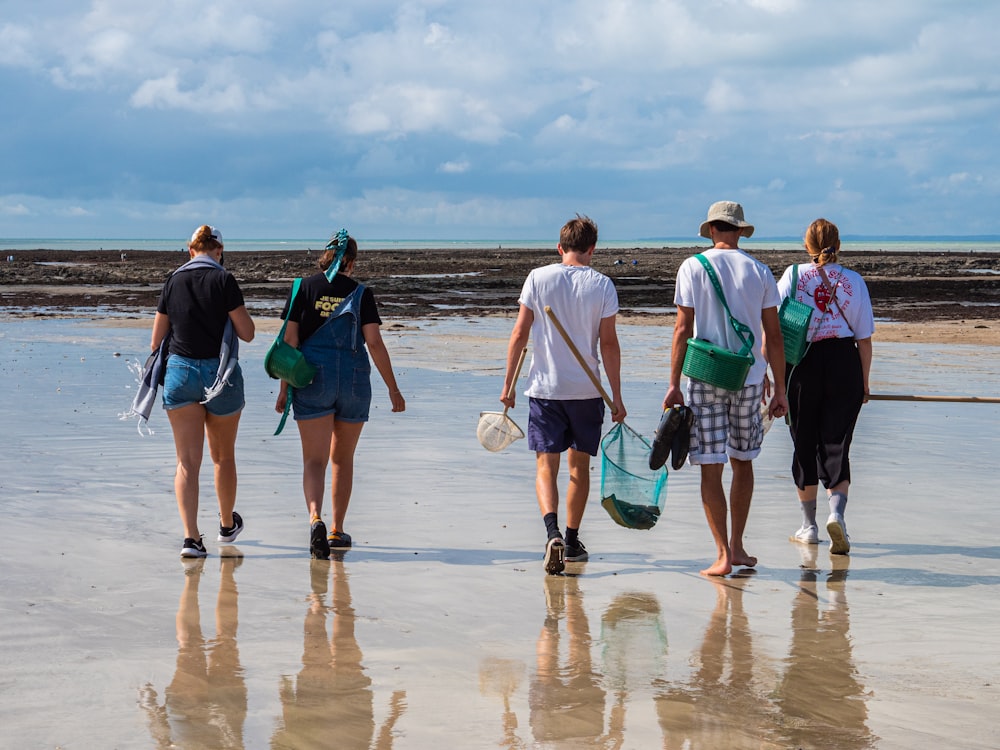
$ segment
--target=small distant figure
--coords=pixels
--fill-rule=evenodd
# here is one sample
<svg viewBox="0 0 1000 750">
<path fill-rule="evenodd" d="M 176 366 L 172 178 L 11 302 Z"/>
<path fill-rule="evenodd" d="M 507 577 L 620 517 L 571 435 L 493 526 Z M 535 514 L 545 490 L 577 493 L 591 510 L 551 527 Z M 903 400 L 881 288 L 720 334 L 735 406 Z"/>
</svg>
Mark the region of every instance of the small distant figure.
<svg viewBox="0 0 1000 750">
<path fill-rule="evenodd" d="M 637 266 L 638 264 L 638 260 L 633 258 L 632 263 L 633 266 Z"/>
<path fill-rule="evenodd" d="M 8 255 L 7 260 L 9 262 L 13 262 L 14 260 L 14 255 Z"/>
<path fill-rule="evenodd" d="M 624 261 L 621 259 L 617 259 L 614 261 L 614 265 L 624 265 Z"/>
<path fill-rule="evenodd" d="M 125 262 L 126 260 L 127 255 L 126 252 L 122 251 L 120 255 L 121 262 Z"/>
</svg>

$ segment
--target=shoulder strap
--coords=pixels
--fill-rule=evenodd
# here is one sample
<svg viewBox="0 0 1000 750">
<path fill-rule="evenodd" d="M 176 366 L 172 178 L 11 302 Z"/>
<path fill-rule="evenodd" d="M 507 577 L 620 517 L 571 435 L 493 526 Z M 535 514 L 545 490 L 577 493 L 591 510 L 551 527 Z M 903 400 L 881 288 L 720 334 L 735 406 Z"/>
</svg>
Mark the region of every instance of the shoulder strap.
<svg viewBox="0 0 1000 750">
<path fill-rule="evenodd" d="M 293 305 L 301 284 L 302 278 L 296 278 L 293 283 L 291 294 L 289 300 L 287 312 L 283 319 L 283 322 L 278 334 L 278 339 L 283 339 L 288 320 L 291 313 L 291 309 Z"/>
<path fill-rule="evenodd" d="M 789 296 L 793 299 L 797 298 L 796 297 L 798 276 L 798 263 L 794 263 L 792 267 L 791 288 L 791 292 Z"/>
<path fill-rule="evenodd" d="M 751 329 L 733 316 L 728 306 L 719 280 L 710 261 L 704 254 L 698 252 L 695 256 L 704 267 L 708 275 L 716 293 L 728 316 L 731 325 L 743 344 L 739 354 L 743 355 L 750 354 L 754 344 L 754 337 Z"/>
</svg>

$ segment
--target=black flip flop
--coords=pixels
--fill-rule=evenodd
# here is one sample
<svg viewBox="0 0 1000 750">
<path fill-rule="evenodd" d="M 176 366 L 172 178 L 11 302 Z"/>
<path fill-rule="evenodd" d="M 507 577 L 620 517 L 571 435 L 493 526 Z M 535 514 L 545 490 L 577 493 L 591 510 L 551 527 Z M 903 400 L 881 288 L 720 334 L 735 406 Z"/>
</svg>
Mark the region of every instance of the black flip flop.
<svg viewBox="0 0 1000 750">
<path fill-rule="evenodd" d="M 671 466 L 673 470 L 678 470 L 683 467 L 689 453 L 691 429 L 694 422 L 694 413 L 689 407 L 685 406 L 674 407 L 680 414 L 678 426 L 673 434 L 671 445 Z"/>
<path fill-rule="evenodd" d="M 671 451 L 675 435 L 683 420 L 682 407 L 672 406 L 664 411 L 654 434 L 653 440 L 648 459 L 648 465 L 651 470 L 656 471 L 663 467 Z"/>
</svg>

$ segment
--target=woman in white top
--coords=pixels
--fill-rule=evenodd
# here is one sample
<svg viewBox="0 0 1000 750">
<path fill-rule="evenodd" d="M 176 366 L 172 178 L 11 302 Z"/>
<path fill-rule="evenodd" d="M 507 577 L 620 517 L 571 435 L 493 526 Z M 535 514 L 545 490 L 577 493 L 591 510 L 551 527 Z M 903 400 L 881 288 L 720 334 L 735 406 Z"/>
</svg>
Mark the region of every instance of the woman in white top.
<svg viewBox="0 0 1000 750">
<path fill-rule="evenodd" d="M 821 217 L 810 225 L 803 240 L 812 262 L 790 266 L 777 284 L 782 298 L 790 296 L 814 308 L 809 328 L 809 347 L 801 362 L 795 368 L 786 362 L 786 387 L 789 404 L 790 430 L 794 446 L 792 470 L 803 515 L 802 527 L 790 537 L 792 541 L 808 544 L 819 543 L 816 512 L 818 486 L 821 481 L 828 494 L 830 511 L 826 526 L 833 554 L 848 554 L 850 546 L 844 518 L 850 481 L 849 451 L 857 418 L 868 397 L 874 323 L 871 301 L 866 284 L 860 274 L 839 264 L 840 241 L 837 226 Z"/>
</svg>

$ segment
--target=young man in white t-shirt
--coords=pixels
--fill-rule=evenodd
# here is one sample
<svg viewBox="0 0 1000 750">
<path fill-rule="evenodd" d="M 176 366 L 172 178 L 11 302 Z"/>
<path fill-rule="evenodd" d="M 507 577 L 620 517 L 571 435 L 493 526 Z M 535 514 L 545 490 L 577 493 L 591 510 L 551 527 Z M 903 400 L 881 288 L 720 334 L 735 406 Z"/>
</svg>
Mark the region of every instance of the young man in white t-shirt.
<svg viewBox="0 0 1000 750">
<path fill-rule="evenodd" d="M 712 205 L 699 233 L 713 242 L 713 248 L 704 252 L 716 272 L 732 315 L 754 333 L 754 362 L 740 391 L 729 391 L 689 378 L 687 404 L 695 414 L 689 454 L 690 463 L 701 466 L 701 493 L 707 521 L 717 547 L 717 561 L 700 572 L 705 575 L 728 575 L 734 566 L 755 567 L 757 560 L 744 549 L 743 536 L 750 508 L 754 480 L 752 460 L 759 455 L 763 434 L 760 406 L 770 388 L 765 374 L 770 361 L 775 380 L 774 395 L 769 408 L 771 417 L 783 417 L 788 408 L 784 380 L 784 352 L 777 307 L 780 301 L 774 276 L 766 265 L 752 258 L 737 247 L 740 236 L 751 237 L 755 227 L 744 220 L 743 208 L 738 203 L 723 201 Z M 680 385 L 688 338 L 697 337 L 736 352 L 743 346 L 732 325 L 704 267 L 696 257 L 686 259 L 678 271 L 674 300 L 678 310 L 672 345 L 670 384 L 664 400 L 664 408 L 686 403 Z M 731 461 L 733 477 L 729 495 L 729 510 L 722 478 L 726 461 Z M 731 513 L 731 535 L 728 529 L 728 517 Z M 761 342 L 766 342 L 766 360 Z"/>
<path fill-rule="evenodd" d="M 592 372 L 600 380 L 598 353 L 603 361 L 611 393 L 613 421 L 620 422 L 627 417 L 620 389 L 620 348 L 616 331 L 617 293 L 611 279 L 590 267 L 598 236 L 597 227 L 591 219 L 579 215 L 562 227 L 558 248 L 562 262 L 535 269 L 527 276 L 519 300 L 519 314 L 509 341 L 505 379 L 500 401 L 512 409 L 517 398 L 510 390 L 519 355 L 532 337 L 534 344 L 525 393 L 529 398 L 528 446 L 536 452 L 536 493 L 548 536 L 543 566 L 551 576 L 563 572 L 566 562 L 583 562 L 589 556 L 578 534 L 589 493 L 590 481 L 590 458 L 598 454 L 605 408 L 600 393 L 544 310 L 550 306 Z M 557 481 L 561 455 L 566 451 L 570 477 L 566 501 L 566 535 L 564 540 L 558 521 L 559 498 Z"/>
</svg>

